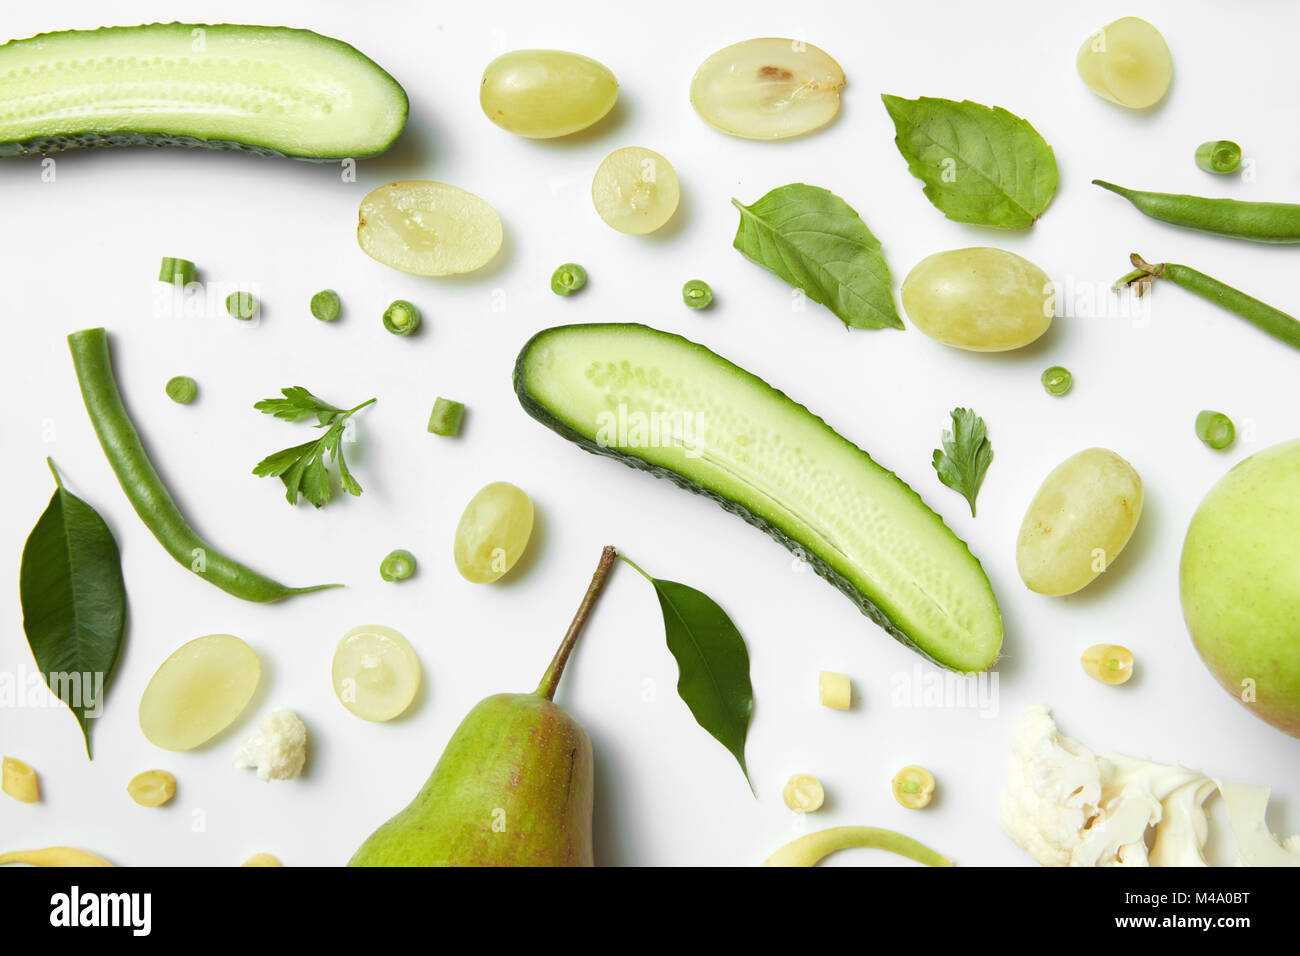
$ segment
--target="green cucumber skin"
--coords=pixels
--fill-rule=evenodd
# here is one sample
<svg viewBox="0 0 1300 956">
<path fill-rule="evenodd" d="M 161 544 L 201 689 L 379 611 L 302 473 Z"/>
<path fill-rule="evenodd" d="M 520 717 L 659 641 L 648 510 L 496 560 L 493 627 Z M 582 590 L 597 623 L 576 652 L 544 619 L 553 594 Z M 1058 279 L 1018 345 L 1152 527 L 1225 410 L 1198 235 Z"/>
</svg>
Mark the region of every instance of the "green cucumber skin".
<svg viewBox="0 0 1300 956">
<path fill-rule="evenodd" d="M 92 44 L 96 38 L 115 39 L 135 33 L 145 42 L 176 39 L 167 35 L 181 33 L 187 43 L 193 30 L 213 31 L 216 37 L 268 41 L 310 42 L 333 55 L 339 55 L 363 67 L 384 88 L 394 108 L 389 133 L 376 140 L 356 143 L 357 148 L 316 151 L 269 136 L 199 135 L 179 124 L 178 128 L 166 130 L 97 127 L 89 122 L 76 129 L 51 132 L 34 123 L 30 135 L 0 137 L 0 159 L 39 156 L 75 149 L 91 149 L 111 147 L 172 147 L 241 152 L 322 163 L 376 155 L 388 149 L 404 129 L 409 112 L 409 101 L 403 87 L 375 62 L 346 42 L 299 28 L 228 24 L 202 24 L 174 22 L 45 33 L 0 44 L 0 113 L 5 108 L 4 74 L 16 52 L 68 41 Z"/>
<path fill-rule="evenodd" d="M 709 499 L 764 533 L 811 566 L 815 573 L 845 595 L 866 616 L 897 641 L 938 666 L 948 670 L 962 670 L 931 655 L 910 636 L 881 608 L 874 603 L 833 567 L 800 542 L 738 502 L 696 482 L 674 470 L 658 465 L 618 448 L 602 445 L 558 418 L 528 391 L 525 364 L 531 348 L 544 337 L 574 326 L 557 326 L 537 332 L 525 344 L 518 355 L 513 372 L 513 383 L 517 398 L 528 415 L 589 453 L 610 458 L 669 481 L 681 488 Z M 682 336 L 634 323 L 623 323 L 626 327 L 645 329 L 674 338 L 706 352 L 766 386 L 797 407 L 818 423 L 829 428 L 825 421 L 778 389 L 706 348 Z M 929 512 L 983 573 L 982 565 L 969 548 L 923 500 L 918 494 L 892 472 L 882 468 L 884 472 L 908 490 L 918 506 Z M 996 598 L 985 574 L 988 592 L 996 608 Z M 986 667 L 992 668 L 998 658 L 996 653 Z M 869 455 L 859 447 L 860 452 L 869 459 Z M 1000 635 L 1001 619 L 999 614 L 998 625 Z"/>
</svg>

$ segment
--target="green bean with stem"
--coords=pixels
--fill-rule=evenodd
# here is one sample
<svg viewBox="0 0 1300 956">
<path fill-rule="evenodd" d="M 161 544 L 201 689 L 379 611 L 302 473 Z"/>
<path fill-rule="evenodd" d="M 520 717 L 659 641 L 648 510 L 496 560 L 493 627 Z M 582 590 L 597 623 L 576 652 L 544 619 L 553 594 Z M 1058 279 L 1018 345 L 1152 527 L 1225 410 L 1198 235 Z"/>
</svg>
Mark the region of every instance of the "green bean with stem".
<svg viewBox="0 0 1300 956">
<path fill-rule="evenodd" d="M 106 330 L 100 327 L 70 333 L 68 341 L 81 393 L 93 427 L 111 467 L 138 516 L 173 558 L 200 577 L 235 596 L 252 602 L 269 602 L 290 596 L 341 586 L 327 585 L 291 588 L 263 576 L 208 545 L 188 524 L 154 467 L 123 404 L 113 371 Z"/>
<path fill-rule="evenodd" d="M 1135 268 L 1120 278 L 1114 285 L 1115 290 L 1136 284 L 1139 296 L 1157 279 L 1165 279 L 1239 316 L 1279 340 L 1300 350 L 1300 320 L 1192 268 L 1176 263 L 1150 264 L 1137 253 L 1133 253 L 1130 258 Z"/>
</svg>

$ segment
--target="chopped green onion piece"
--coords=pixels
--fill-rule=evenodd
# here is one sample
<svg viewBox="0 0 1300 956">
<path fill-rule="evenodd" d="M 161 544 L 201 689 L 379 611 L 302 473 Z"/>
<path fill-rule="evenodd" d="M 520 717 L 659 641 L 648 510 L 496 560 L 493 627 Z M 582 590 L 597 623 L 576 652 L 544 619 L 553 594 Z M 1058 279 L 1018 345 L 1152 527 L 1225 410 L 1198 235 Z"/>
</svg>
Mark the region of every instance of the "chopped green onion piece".
<svg viewBox="0 0 1300 956">
<path fill-rule="evenodd" d="M 197 270 L 194 263 L 182 258 L 162 257 L 158 281 L 186 285 L 196 280 Z"/>
<path fill-rule="evenodd" d="M 341 302 L 337 293 L 327 288 L 313 295 L 310 302 L 310 310 L 313 316 L 321 321 L 332 322 L 338 319 L 341 313 Z"/>
<path fill-rule="evenodd" d="M 1069 370 L 1061 366 L 1053 366 L 1043 372 L 1041 378 L 1042 385 L 1049 394 L 1056 396 L 1064 395 L 1072 388 L 1072 375 Z"/>
<path fill-rule="evenodd" d="M 587 281 L 587 272 L 582 266 L 575 263 L 566 263 L 556 269 L 551 278 L 551 290 L 558 295 L 567 296 L 583 288 Z"/>
<path fill-rule="evenodd" d="M 391 333 L 398 335 L 409 335 L 418 329 L 421 323 L 421 315 L 418 309 L 411 303 L 405 300 L 396 300 L 388 307 L 383 316 L 383 326 Z"/>
<path fill-rule="evenodd" d="M 1195 154 L 1195 160 L 1198 167 L 1207 172 L 1219 174 L 1225 174 L 1233 172 L 1239 167 L 1242 155 L 1241 147 L 1233 141 L 1221 140 L 1205 142 L 1198 147 Z"/>
<path fill-rule="evenodd" d="M 1215 450 L 1222 450 L 1231 445 L 1235 437 L 1235 428 L 1229 417 L 1217 411 L 1205 410 L 1200 412 L 1196 418 L 1195 429 L 1198 438 L 1209 447 Z"/>
<path fill-rule="evenodd" d="M 197 395 L 198 387 L 194 379 L 187 376 L 177 376 L 170 379 L 165 386 L 166 393 L 170 399 L 179 404 L 187 405 L 193 402 Z"/>
<path fill-rule="evenodd" d="M 234 318 L 245 321 L 253 319 L 259 313 L 260 305 L 256 297 L 247 291 L 237 291 L 229 295 L 226 299 L 225 304 L 227 312 Z"/>
<path fill-rule="evenodd" d="M 690 280 L 683 285 L 682 294 L 684 303 L 690 308 L 698 310 L 707 308 L 711 303 L 713 296 L 711 288 L 707 283 L 701 280 Z"/>
<path fill-rule="evenodd" d="M 391 551 L 383 560 L 380 566 L 380 576 L 385 581 L 392 582 L 401 581 L 411 577 L 416 571 L 416 560 L 410 551 L 402 549 Z"/>
<path fill-rule="evenodd" d="M 459 434 L 464 411 L 464 404 L 456 401 L 438 397 L 435 402 L 428 424 L 428 432 L 440 436 L 453 437 Z"/>
</svg>

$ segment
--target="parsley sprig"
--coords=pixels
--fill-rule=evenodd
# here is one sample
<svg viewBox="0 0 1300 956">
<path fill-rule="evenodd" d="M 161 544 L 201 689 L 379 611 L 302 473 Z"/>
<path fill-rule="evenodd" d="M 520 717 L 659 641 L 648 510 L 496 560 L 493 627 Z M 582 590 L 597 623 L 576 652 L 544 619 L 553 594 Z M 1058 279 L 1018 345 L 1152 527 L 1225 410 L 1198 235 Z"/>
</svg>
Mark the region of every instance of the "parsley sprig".
<svg viewBox="0 0 1300 956">
<path fill-rule="evenodd" d="M 279 476 L 286 488 L 286 498 L 290 504 L 297 504 L 300 494 L 318 509 L 331 499 L 333 491 L 326 466 L 326 457 L 331 458 L 338 470 L 341 487 L 348 493 L 358 497 L 363 489 L 348 470 L 342 446 L 347 442 L 347 422 L 354 413 L 377 401 L 373 398 L 350 409 L 344 410 L 322 400 L 303 387 L 295 386 L 282 389 L 283 398 L 270 398 L 258 402 L 253 406 L 262 412 L 290 422 L 295 422 L 314 416 L 317 420 L 316 427 L 325 431 L 318 439 L 284 449 L 267 456 L 252 469 L 255 476 Z"/>
<path fill-rule="evenodd" d="M 976 512 L 975 502 L 986 472 L 993 458 L 993 449 L 986 435 L 986 424 L 972 409 L 956 408 L 951 413 L 953 426 L 951 430 L 945 430 L 942 437 L 943 448 L 934 450 L 933 465 L 941 482 L 967 498 L 973 518 Z"/>
</svg>

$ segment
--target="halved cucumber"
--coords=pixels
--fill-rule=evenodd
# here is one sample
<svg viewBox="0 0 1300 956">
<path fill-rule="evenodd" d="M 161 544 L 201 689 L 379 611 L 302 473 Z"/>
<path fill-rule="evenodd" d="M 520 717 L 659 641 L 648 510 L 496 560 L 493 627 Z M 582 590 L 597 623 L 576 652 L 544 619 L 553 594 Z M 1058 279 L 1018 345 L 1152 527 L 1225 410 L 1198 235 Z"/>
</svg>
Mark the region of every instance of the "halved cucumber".
<svg viewBox="0 0 1300 956">
<path fill-rule="evenodd" d="M 760 379 L 705 348 L 682 337 L 633 323 L 559 326 L 536 334 L 521 350 L 514 371 L 515 392 L 529 415 L 591 452 L 609 456 L 707 496 L 772 536 L 805 560 L 895 638 L 942 666 L 963 672 L 984 671 L 996 661 L 1004 634 L 996 598 L 977 558 L 912 489 L 812 413 Z"/>
<path fill-rule="evenodd" d="M 0 45 L 0 157 L 48 153 L 78 147 L 149 145 L 236 149 L 316 160 L 362 157 L 384 151 L 405 126 L 409 103 L 401 86 L 374 62 L 348 44 L 305 30 L 279 27 L 172 23 L 49 33 Z"/>
</svg>

